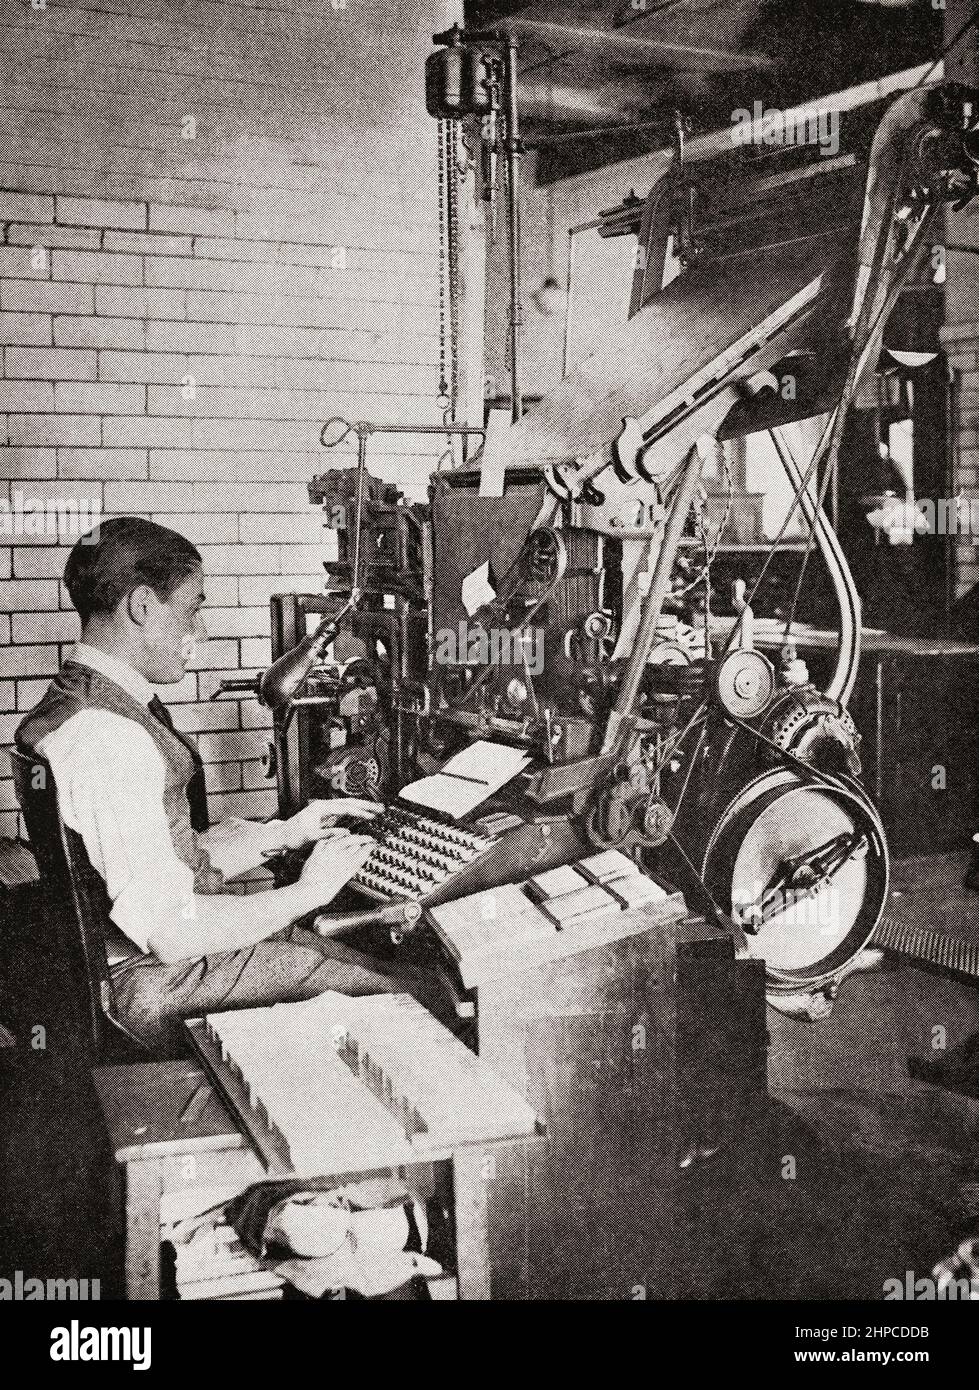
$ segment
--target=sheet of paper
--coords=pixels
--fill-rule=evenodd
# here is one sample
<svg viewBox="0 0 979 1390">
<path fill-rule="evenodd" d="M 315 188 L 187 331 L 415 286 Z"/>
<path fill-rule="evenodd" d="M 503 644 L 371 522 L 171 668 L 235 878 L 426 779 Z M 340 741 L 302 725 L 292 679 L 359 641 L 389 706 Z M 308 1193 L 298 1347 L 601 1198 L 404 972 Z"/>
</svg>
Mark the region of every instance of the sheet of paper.
<svg viewBox="0 0 979 1390">
<path fill-rule="evenodd" d="M 463 579 L 461 587 L 461 599 L 468 615 L 472 617 L 480 607 L 491 602 L 497 595 L 488 577 L 489 565 L 488 560 L 478 567 Z"/>
<path fill-rule="evenodd" d="M 530 756 L 520 750 L 487 741 L 478 741 L 449 760 L 440 772 L 407 785 L 400 794 L 403 798 L 456 818 L 465 816 L 530 763 Z"/>
<path fill-rule="evenodd" d="M 475 779 L 492 786 L 495 791 L 530 762 L 530 755 L 521 749 L 485 740 L 478 740 L 453 756 L 442 768 L 440 772 L 465 779 Z"/>
<path fill-rule="evenodd" d="M 401 797 L 413 803 L 440 812 L 453 818 L 463 818 L 490 794 L 484 786 L 464 782 L 439 773 L 419 780 L 402 790 Z"/>
<path fill-rule="evenodd" d="M 500 497 L 504 496 L 505 470 L 509 455 L 509 442 L 507 437 L 511 422 L 511 413 L 506 410 L 494 409 L 489 412 L 480 463 L 480 478 L 479 495 L 483 497 Z"/>
</svg>

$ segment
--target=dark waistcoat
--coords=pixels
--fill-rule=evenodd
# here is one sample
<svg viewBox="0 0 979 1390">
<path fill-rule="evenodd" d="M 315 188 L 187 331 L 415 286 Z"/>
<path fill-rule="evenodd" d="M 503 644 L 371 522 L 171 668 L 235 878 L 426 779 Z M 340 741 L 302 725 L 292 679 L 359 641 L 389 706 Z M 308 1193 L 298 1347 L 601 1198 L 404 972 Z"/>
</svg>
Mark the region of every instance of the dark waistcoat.
<svg viewBox="0 0 979 1390">
<path fill-rule="evenodd" d="M 195 893 L 221 892 L 223 878 L 211 865 L 206 852 L 199 843 L 194 829 L 206 829 L 206 812 L 193 823 L 187 785 L 196 780 L 202 785 L 203 768 L 197 750 L 173 729 L 164 709 L 162 719 L 104 675 L 83 664 L 67 661 L 50 685 L 38 705 L 21 723 L 15 733 L 15 743 L 22 751 L 33 753 L 44 737 L 59 727 L 74 714 L 85 709 L 102 709 L 133 720 L 145 729 L 158 749 L 165 769 L 164 806 L 175 853 L 193 871 Z"/>
</svg>

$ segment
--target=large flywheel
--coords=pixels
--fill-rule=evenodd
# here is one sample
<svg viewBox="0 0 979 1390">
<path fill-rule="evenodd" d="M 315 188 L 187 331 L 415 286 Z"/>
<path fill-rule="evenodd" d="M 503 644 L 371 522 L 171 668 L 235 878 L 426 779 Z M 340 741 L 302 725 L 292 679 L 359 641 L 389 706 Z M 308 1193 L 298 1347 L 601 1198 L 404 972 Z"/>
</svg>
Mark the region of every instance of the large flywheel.
<svg viewBox="0 0 979 1390">
<path fill-rule="evenodd" d="M 826 780 L 783 768 L 766 773 L 743 788 L 722 813 L 704 854 L 703 879 L 717 903 L 743 929 L 748 954 L 765 961 L 770 991 L 796 992 L 817 988 L 841 976 L 867 944 L 883 912 L 889 884 L 889 858 L 880 817 L 857 784 L 841 779 Z"/>
</svg>

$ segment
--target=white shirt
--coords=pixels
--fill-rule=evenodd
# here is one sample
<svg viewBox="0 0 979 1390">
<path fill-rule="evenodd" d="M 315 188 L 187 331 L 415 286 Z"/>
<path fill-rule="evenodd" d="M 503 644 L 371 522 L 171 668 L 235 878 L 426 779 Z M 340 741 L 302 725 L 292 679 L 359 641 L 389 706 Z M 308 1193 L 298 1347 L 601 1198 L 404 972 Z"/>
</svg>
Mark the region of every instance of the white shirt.
<svg viewBox="0 0 979 1390">
<path fill-rule="evenodd" d="M 57 787 L 60 812 L 65 824 L 82 836 L 91 864 L 105 881 L 111 904 L 111 919 L 142 952 L 148 951 L 148 940 L 158 926 L 176 913 L 189 920 L 194 914 L 193 872 L 175 853 L 164 805 L 165 766 L 149 732 L 133 719 L 104 709 L 82 709 L 37 743 L 37 751 L 50 762 Z M 198 837 L 215 867 L 229 879 L 261 863 L 265 854 L 282 846 L 281 821 L 257 824 L 231 819 Z M 147 707 L 156 691 L 133 667 L 81 642 L 75 647 L 70 660 L 91 667 L 126 691 L 132 698 Z"/>
</svg>

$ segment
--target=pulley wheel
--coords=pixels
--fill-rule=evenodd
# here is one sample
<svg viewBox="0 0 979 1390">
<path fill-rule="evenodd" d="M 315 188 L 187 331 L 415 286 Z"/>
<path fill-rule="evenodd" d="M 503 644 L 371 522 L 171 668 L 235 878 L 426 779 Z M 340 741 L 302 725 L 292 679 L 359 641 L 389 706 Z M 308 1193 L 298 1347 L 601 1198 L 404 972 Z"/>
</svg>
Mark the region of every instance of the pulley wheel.
<svg viewBox="0 0 979 1390">
<path fill-rule="evenodd" d="M 806 779 L 788 768 L 767 773 L 745 786 L 719 819 L 704 856 L 703 879 L 719 906 L 744 928 L 748 954 L 765 961 L 770 989 L 788 991 L 828 982 L 866 946 L 883 912 L 888 890 L 889 860 L 883 829 L 876 811 L 857 784 L 839 779 L 831 785 Z M 819 857 L 833 862 L 833 871 L 822 875 Z M 762 917 L 761 906 L 767 893 L 769 900 Z"/>
<path fill-rule="evenodd" d="M 727 653 L 719 665 L 716 677 L 716 695 L 724 711 L 733 717 L 741 719 L 751 719 L 761 714 L 769 706 L 775 691 L 775 674 L 771 662 L 760 652 L 750 649 L 736 648 Z"/>
<path fill-rule="evenodd" d="M 652 795 L 647 800 L 642 812 L 642 832 L 649 848 L 655 848 L 666 842 L 672 829 L 674 819 L 672 811 L 659 797 Z"/>
</svg>

